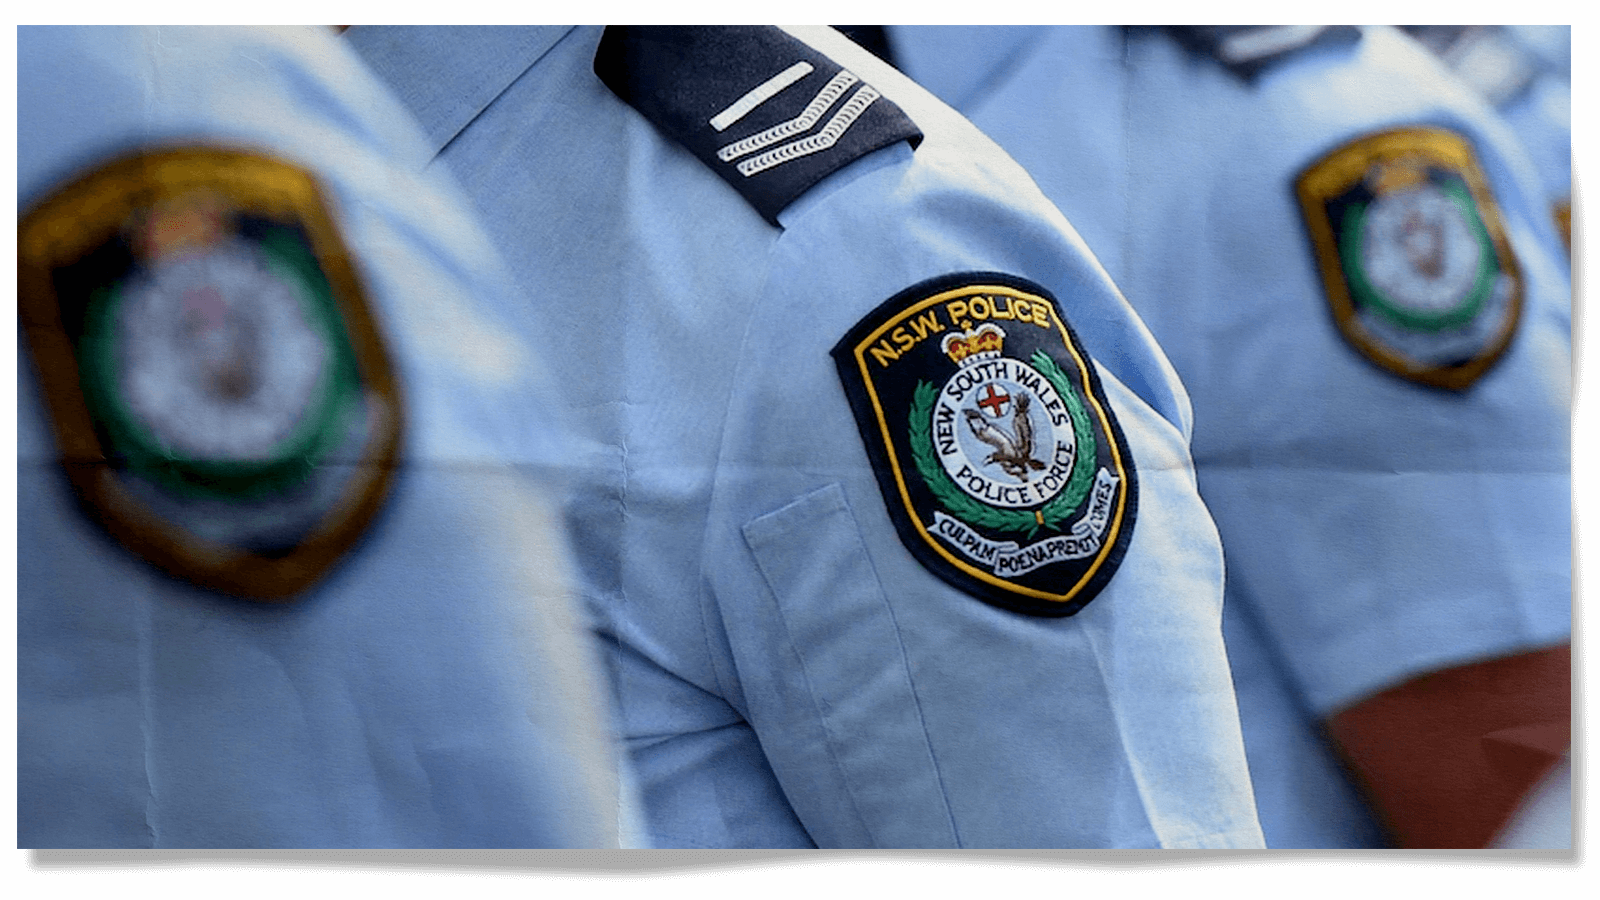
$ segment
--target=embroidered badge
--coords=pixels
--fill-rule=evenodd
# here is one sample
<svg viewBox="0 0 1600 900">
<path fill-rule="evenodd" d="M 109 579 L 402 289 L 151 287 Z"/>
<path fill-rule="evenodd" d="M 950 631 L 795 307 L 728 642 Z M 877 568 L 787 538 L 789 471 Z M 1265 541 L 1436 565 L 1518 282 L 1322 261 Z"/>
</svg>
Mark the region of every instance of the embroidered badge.
<svg viewBox="0 0 1600 900">
<path fill-rule="evenodd" d="M 1129 450 L 1090 361 L 1047 290 L 1020 278 L 992 273 L 966 273 L 925 282 L 896 295 L 856 325 L 832 351 L 889 510 L 903 543 L 926 567 L 955 586 L 996 606 L 1032 615 L 1061 616 L 1076 613 L 1102 589 L 1119 565 L 1134 525 L 1137 485 Z"/>
<path fill-rule="evenodd" d="M 1343 146 L 1308 168 L 1297 181 L 1297 191 L 1334 318 L 1342 334 L 1365 356 L 1385 369 L 1420 383 L 1456 390 L 1467 388 L 1501 356 L 1516 329 L 1522 302 L 1521 278 L 1493 200 L 1468 141 L 1453 132 L 1431 128 L 1407 128 L 1375 134 Z"/>
<path fill-rule="evenodd" d="M 379 506 L 391 480 L 402 422 L 396 384 L 346 252 L 310 176 L 293 166 L 262 156 L 223 150 L 188 148 L 128 157 L 101 167 L 53 194 L 22 218 L 19 228 L 19 308 L 68 476 L 84 508 L 120 542 L 159 567 L 203 586 L 260 600 L 280 600 L 308 586 L 354 542 Z"/>
</svg>

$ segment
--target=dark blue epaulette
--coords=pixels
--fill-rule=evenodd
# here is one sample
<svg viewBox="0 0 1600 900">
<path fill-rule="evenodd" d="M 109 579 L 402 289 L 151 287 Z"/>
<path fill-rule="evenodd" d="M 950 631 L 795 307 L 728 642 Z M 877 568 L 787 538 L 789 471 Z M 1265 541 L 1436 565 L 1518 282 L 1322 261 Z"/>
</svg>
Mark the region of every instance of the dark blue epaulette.
<svg viewBox="0 0 1600 900">
<path fill-rule="evenodd" d="M 616 94 L 674 140 L 686 147 L 733 187 L 769 221 L 776 225 L 778 213 L 826 176 L 873 151 L 906 139 L 916 146 L 923 134 L 901 109 L 852 72 L 800 40 L 772 27 L 615 26 L 607 28 L 593 61 L 596 74 Z"/>
<path fill-rule="evenodd" d="M 1409 35 L 1431 51 L 1456 74 L 1496 106 L 1505 104 L 1529 88 L 1538 76 L 1542 64 L 1536 55 L 1502 26 L 1482 25 L 1461 26 L 1426 25 L 1400 27 Z"/>
<path fill-rule="evenodd" d="M 1191 51 L 1213 58 L 1242 78 L 1251 79 L 1272 65 L 1310 47 L 1337 42 L 1354 42 L 1360 39 L 1360 30 L 1353 26 L 1321 26 L 1299 25 L 1277 26 L 1166 26 L 1167 32 Z"/>
</svg>

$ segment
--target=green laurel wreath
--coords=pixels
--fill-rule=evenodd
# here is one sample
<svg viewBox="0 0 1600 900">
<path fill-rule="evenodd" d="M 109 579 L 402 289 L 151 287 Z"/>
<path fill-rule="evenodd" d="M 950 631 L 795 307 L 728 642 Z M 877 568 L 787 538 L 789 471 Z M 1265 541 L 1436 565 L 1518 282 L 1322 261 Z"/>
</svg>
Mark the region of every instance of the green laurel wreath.
<svg viewBox="0 0 1600 900">
<path fill-rule="evenodd" d="M 915 390 L 908 423 L 908 432 L 915 466 L 937 501 L 954 516 L 970 524 L 1001 531 L 1022 532 L 1030 540 L 1042 525 L 1059 532 L 1061 522 L 1070 516 L 1088 493 L 1096 468 L 1097 449 L 1088 413 L 1066 376 L 1054 360 L 1042 351 L 1036 351 L 1029 362 L 1052 384 L 1063 399 L 1073 426 L 1077 451 L 1067 483 L 1058 495 L 1036 511 L 997 508 L 980 502 L 964 492 L 952 481 L 935 456 L 931 434 L 933 406 L 939 389 L 927 380 L 920 382 Z"/>
</svg>

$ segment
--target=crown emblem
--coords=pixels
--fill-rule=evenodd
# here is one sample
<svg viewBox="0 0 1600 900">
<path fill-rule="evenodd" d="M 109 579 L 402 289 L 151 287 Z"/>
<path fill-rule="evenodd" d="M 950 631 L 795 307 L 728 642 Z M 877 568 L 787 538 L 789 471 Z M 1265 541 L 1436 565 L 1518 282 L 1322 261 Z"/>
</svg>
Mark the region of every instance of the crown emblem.
<svg viewBox="0 0 1600 900">
<path fill-rule="evenodd" d="M 154 203 L 138 223 L 133 241 L 138 254 L 148 260 L 156 260 L 205 251 L 225 238 L 231 227 L 228 205 L 222 198 L 207 192 L 194 192 L 160 200 Z"/>
<path fill-rule="evenodd" d="M 1414 187 L 1428 180 L 1427 169 L 1424 161 L 1412 156 L 1402 156 L 1376 164 L 1370 168 L 1365 180 L 1367 185 L 1375 196 Z"/>
<path fill-rule="evenodd" d="M 941 342 L 941 349 L 954 362 L 961 366 L 967 366 L 982 361 L 997 358 L 1001 355 L 1005 334 L 1000 327 L 991 323 L 984 323 L 974 330 L 947 334 Z"/>
</svg>

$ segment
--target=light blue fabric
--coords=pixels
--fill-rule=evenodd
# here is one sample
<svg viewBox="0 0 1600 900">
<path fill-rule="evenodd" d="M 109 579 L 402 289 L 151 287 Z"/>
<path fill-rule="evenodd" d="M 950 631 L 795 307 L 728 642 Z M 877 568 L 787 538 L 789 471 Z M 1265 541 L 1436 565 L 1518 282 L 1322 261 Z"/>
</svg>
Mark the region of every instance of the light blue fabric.
<svg viewBox="0 0 1600 900">
<path fill-rule="evenodd" d="M 1193 450 L 1202 494 L 1219 525 L 1227 560 L 1226 631 L 1264 831 L 1274 847 L 1372 846 L 1379 836 L 1316 731 L 1318 720 L 1367 695 L 1426 671 L 1566 641 L 1570 634 L 1570 288 L 1564 260 L 1527 158 L 1507 128 L 1407 39 L 1388 29 L 1365 29 L 1362 40 L 1311 47 L 1246 81 L 1153 31 L 1082 27 L 1003 35 L 1020 52 L 990 59 L 965 79 L 987 85 L 960 109 L 1018 160 L 1078 227 L 1170 356 L 1195 402 Z M 1334 327 L 1293 190 L 1295 176 L 1322 155 L 1365 134 L 1401 125 L 1442 125 L 1467 136 L 1484 168 L 1525 278 L 1526 302 L 1521 325 L 1505 357 L 1472 388 L 1459 395 L 1410 383 L 1378 369 L 1347 344 Z M 898 62 L 915 78 L 938 84 L 946 61 L 996 41 L 966 28 L 903 28 L 890 31 Z"/>
<path fill-rule="evenodd" d="M 1447 55 L 1446 64 L 1495 107 L 1528 152 L 1551 205 L 1570 204 L 1572 175 L 1571 78 L 1571 27 L 1567 25 L 1510 25 L 1506 26 L 1479 26 L 1470 30 L 1462 45 L 1480 38 L 1483 50 Z"/>
<path fill-rule="evenodd" d="M 393 492 L 357 547 L 294 603 L 268 606 L 221 596 L 165 576 L 105 535 L 76 507 L 60 466 L 26 348 L 19 348 L 18 483 L 18 844 L 23 847 L 595 847 L 618 845 L 625 811 L 599 667 L 564 575 L 570 566 L 554 510 L 566 460 L 577 454 L 548 393 L 541 349 L 513 335 L 483 300 L 507 289 L 501 265 L 456 194 L 436 177 L 416 175 L 428 153 L 414 122 L 325 30 L 20 28 L 18 37 L 18 191 L 25 210 L 65 180 L 140 149 L 222 146 L 270 155 L 309 170 L 328 194 L 331 212 L 361 278 L 399 378 L 407 427 Z"/>
<path fill-rule="evenodd" d="M 1188 401 L 1164 357 L 1073 231 L 1016 167 L 958 116 L 830 31 L 806 30 L 806 40 L 855 71 L 909 114 L 926 140 L 883 149 L 835 173 L 782 212 L 776 229 L 706 167 L 606 89 L 590 68 L 601 32 L 354 28 L 346 37 L 444 144 L 438 159 L 466 187 L 523 286 L 512 313 L 522 338 L 545 347 L 574 412 L 610 447 L 592 458 L 572 514 L 592 612 L 608 645 L 617 700 L 657 844 L 692 847 L 1243 847 L 1260 846 L 1219 629 L 1220 548 L 1194 487 L 1187 455 Z M 1074 618 L 1044 619 L 1003 612 L 955 590 L 918 564 L 896 536 L 828 349 L 855 323 L 893 294 L 927 278 L 963 270 L 998 270 L 1037 281 L 1053 291 L 1094 359 L 1138 464 L 1141 509 L 1126 559 L 1103 593 Z M 449 85 L 491 80 L 503 90 L 475 116 L 450 107 Z M 505 52 L 521 53 L 522 69 L 502 65 Z"/>
</svg>

